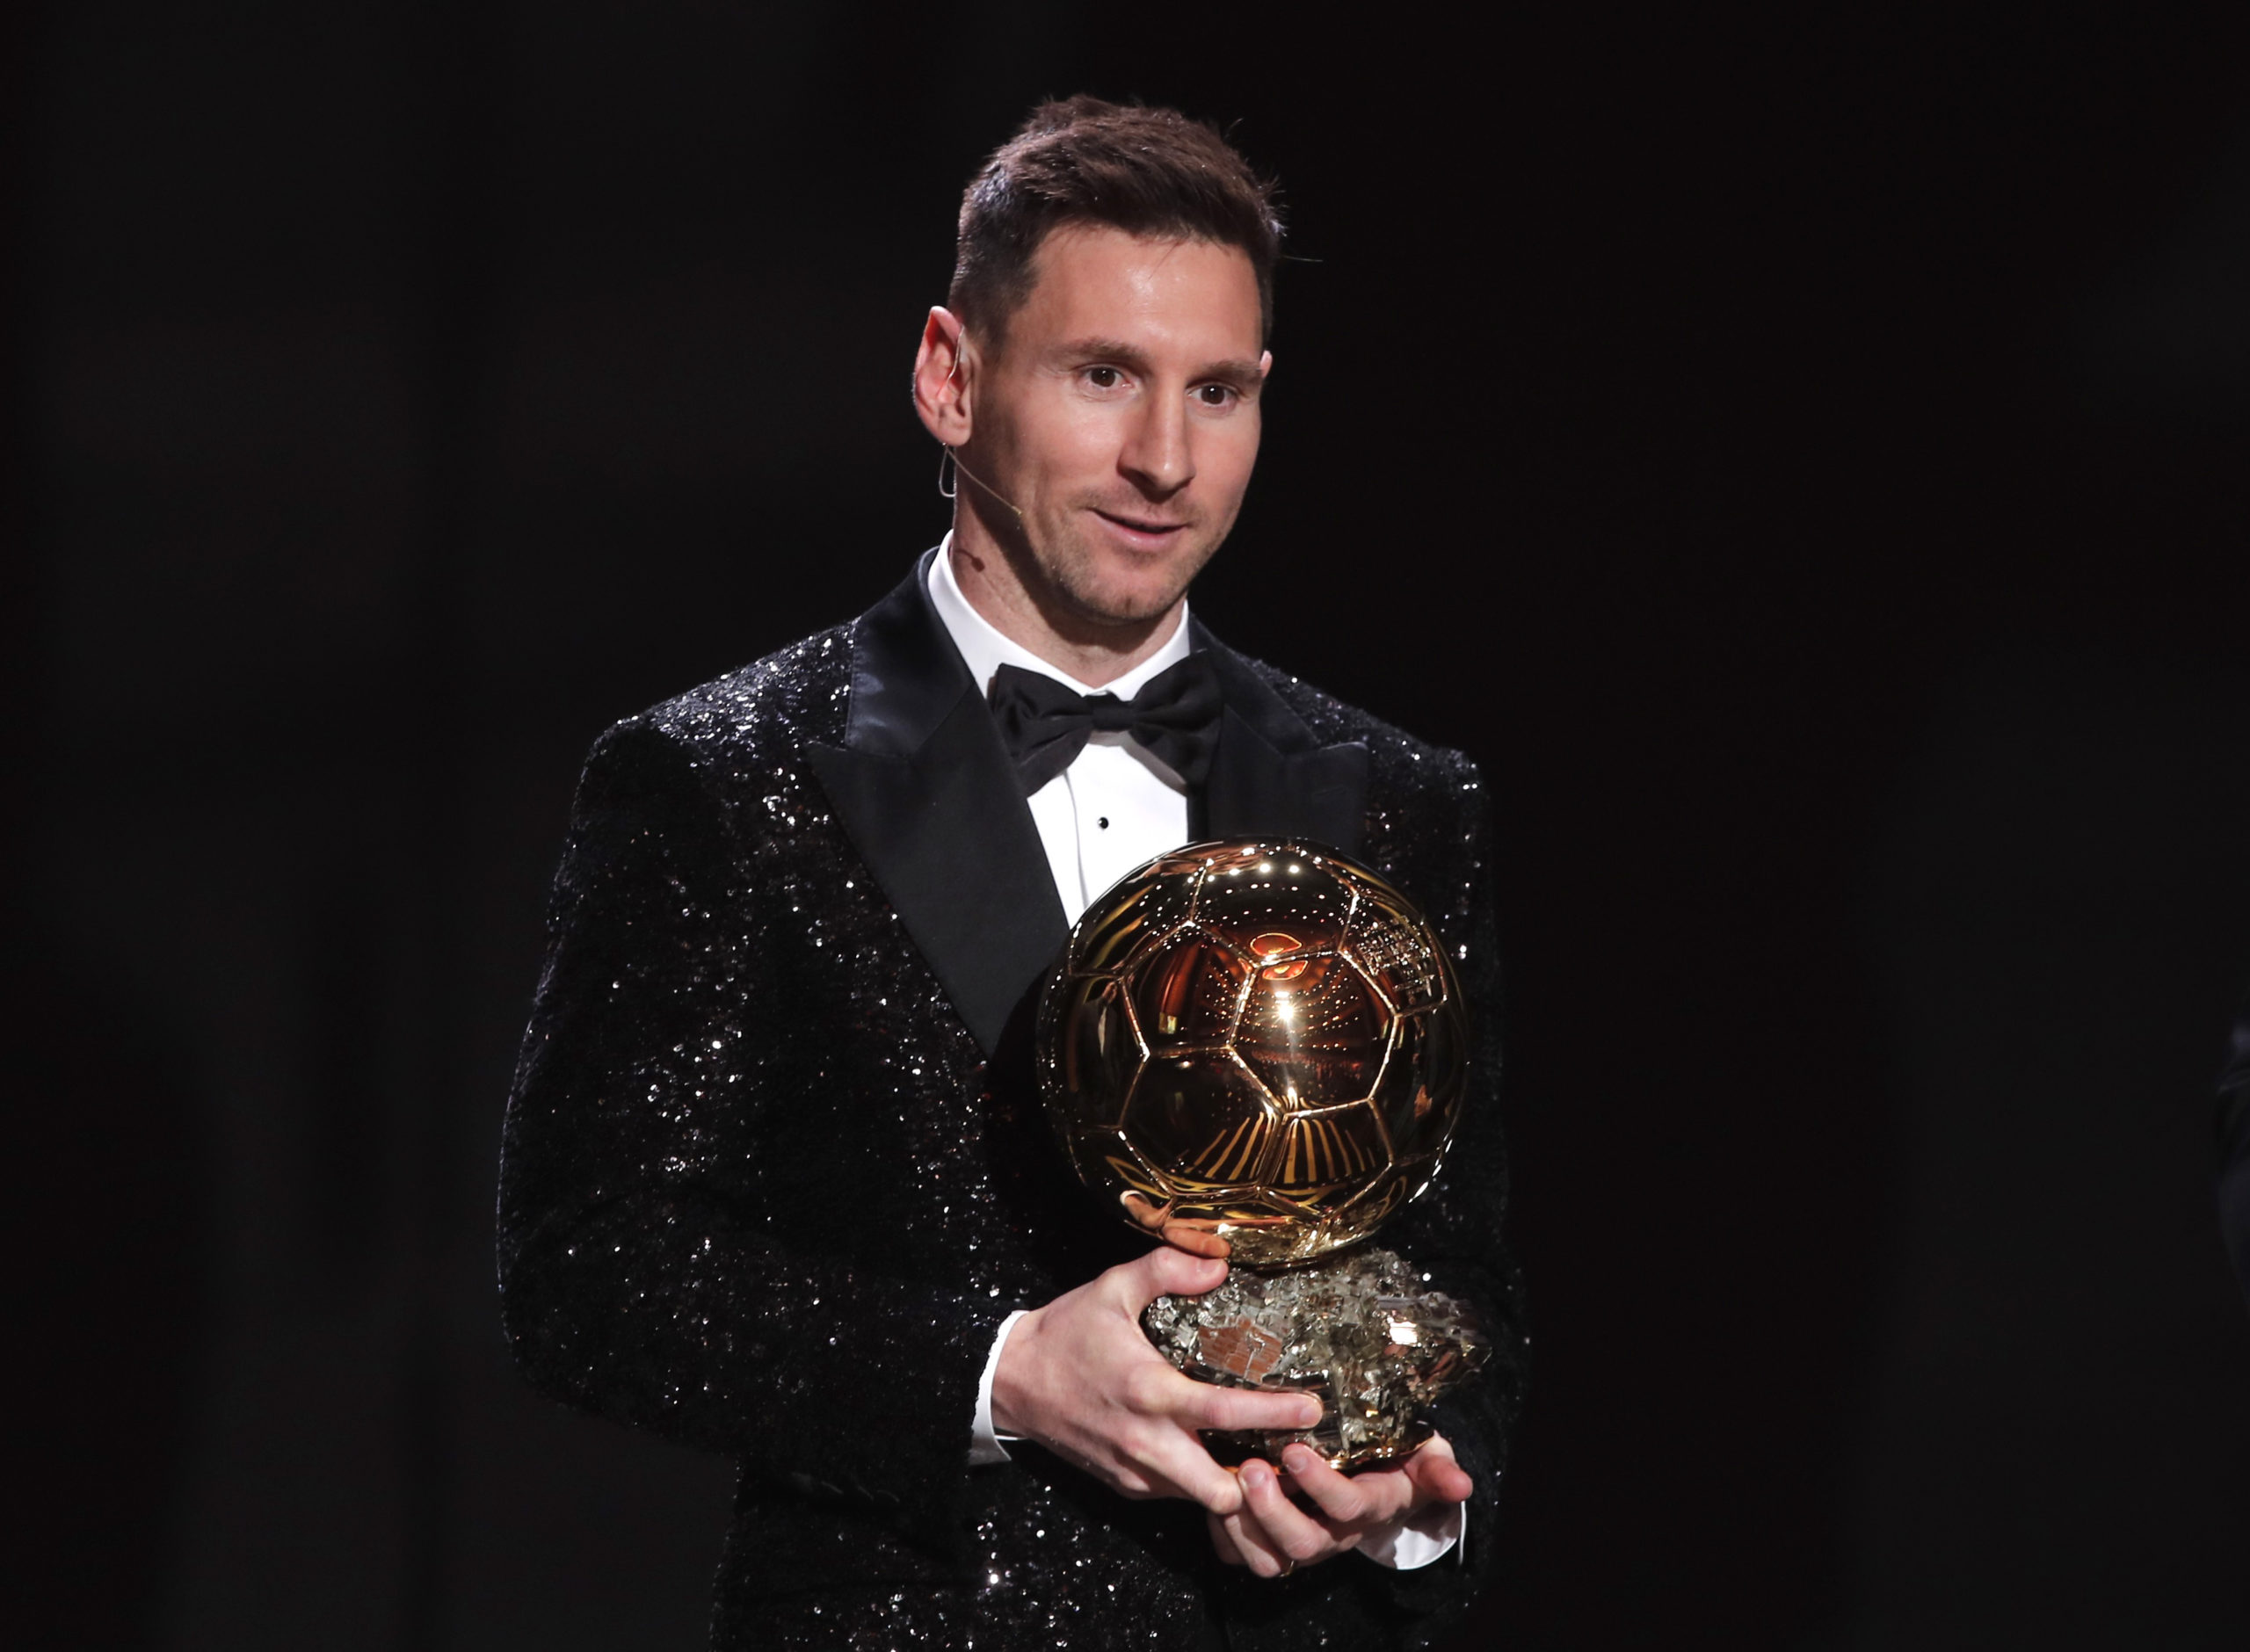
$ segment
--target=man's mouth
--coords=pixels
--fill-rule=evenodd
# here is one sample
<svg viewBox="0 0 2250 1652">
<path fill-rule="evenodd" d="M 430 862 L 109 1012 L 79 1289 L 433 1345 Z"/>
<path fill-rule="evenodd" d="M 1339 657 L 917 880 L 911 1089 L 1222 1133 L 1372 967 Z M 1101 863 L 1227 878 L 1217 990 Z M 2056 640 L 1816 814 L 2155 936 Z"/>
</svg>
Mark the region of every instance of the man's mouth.
<svg viewBox="0 0 2250 1652">
<path fill-rule="evenodd" d="M 1188 523 L 1096 510 L 1094 513 L 1110 525 L 1125 541 L 1140 548 L 1161 548 L 1187 528 Z"/>
</svg>

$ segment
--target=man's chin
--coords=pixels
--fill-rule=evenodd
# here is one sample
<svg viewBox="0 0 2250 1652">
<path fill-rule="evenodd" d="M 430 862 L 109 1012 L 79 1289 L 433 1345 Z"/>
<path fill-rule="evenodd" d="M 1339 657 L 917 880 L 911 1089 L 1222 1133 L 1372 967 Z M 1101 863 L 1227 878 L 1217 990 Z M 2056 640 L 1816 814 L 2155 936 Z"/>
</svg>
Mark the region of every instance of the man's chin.
<svg viewBox="0 0 2250 1652">
<path fill-rule="evenodd" d="M 1208 560 L 1208 552 L 1184 562 L 1173 562 L 1160 569 L 1086 569 L 1064 595 L 1085 619 L 1119 626 L 1143 626 L 1172 612 L 1187 593 L 1194 577 Z"/>
<path fill-rule="evenodd" d="M 1147 626 L 1170 613 L 1185 594 L 1187 586 L 1184 583 L 1159 591 L 1135 591 L 1065 590 L 1061 593 L 1068 608 L 1081 620 L 1097 626 L 1121 630 Z"/>
<path fill-rule="evenodd" d="M 1052 603 L 1082 625 L 1120 631 L 1146 627 L 1173 611 L 1216 546 L 1201 546 L 1158 557 L 1124 553 L 1082 533 L 1064 532 L 1054 534 L 1044 548 L 1027 547 Z"/>
</svg>

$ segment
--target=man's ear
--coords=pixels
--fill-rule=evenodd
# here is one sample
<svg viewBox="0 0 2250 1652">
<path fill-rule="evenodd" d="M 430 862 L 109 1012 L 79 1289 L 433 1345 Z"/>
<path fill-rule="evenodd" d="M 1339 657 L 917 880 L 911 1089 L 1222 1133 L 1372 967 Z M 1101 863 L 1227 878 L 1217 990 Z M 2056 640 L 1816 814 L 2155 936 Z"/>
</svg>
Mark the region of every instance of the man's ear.
<svg viewBox="0 0 2250 1652">
<path fill-rule="evenodd" d="M 934 438 L 948 447 L 960 447 L 969 440 L 972 431 L 969 390 L 973 359 L 968 357 L 965 333 L 960 320 L 941 305 L 930 309 L 918 351 L 912 379 L 912 395 L 918 417 Z"/>
</svg>

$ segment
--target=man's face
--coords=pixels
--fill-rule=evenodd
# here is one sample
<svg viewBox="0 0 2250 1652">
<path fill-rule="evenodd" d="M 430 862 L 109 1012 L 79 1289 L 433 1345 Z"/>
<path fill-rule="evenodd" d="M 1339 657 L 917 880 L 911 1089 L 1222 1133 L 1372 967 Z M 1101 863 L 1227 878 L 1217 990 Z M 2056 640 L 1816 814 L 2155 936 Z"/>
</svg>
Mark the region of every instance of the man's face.
<svg viewBox="0 0 2250 1652">
<path fill-rule="evenodd" d="M 1008 513 L 978 504 L 1024 576 L 1080 621 L 1121 626 L 1157 618 L 1175 604 L 1231 529 L 1254 467 L 1261 430 L 1259 396 L 1270 360 L 1260 349 L 1260 298 L 1251 261 L 1238 249 L 1201 241 L 1142 239 L 1103 225 L 1056 230 L 1037 251 L 1032 291 L 979 367 L 972 439 L 962 451 L 965 462 L 1021 512 L 1020 535 Z"/>
</svg>

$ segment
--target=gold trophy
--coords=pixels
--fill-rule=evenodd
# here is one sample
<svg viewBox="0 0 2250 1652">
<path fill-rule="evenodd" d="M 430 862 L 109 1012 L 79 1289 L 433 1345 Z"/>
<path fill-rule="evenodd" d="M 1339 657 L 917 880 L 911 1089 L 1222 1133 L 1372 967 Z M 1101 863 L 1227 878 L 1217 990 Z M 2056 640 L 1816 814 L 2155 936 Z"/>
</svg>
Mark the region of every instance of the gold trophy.
<svg viewBox="0 0 2250 1652">
<path fill-rule="evenodd" d="M 1340 1470 L 1400 1460 L 1431 1434 L 1425 1408 L 1480 1366 L 1489 1350 L 1463 1304 L 1431 1290 L 1401 1257 L 1363 1243 L 1434 1177 L 1458 1123 L 1466 1090 L 1469 1033 L 1457 981 L 1438 937 L 1413 904 L 1379 874 L 1334 851 L 1290 841 L 1197 844 L 1157 858 L 1122 880 L 1084 913 L 1041 1000 L 1038 1030 L 1040 1079 L 1050 1117 L 1081 1179 L 1134 1227 L 1199 1255 L 1227 1257 L 1234 1265 L 1217 1292 L 1158 1300 L 1143 1317 L 1152 1342 L 1189 1376 L 1233 1386 L 1317 1392 L 1325 1412 L 1312 1430 L 1207 1438 L 1223 1460 L 1269 1457 L 1301 1439 Z"/>
</svg>

